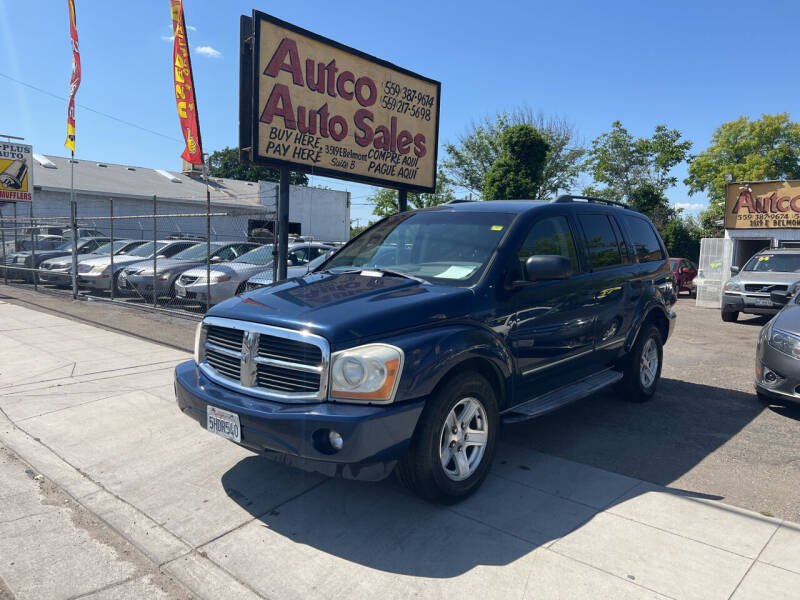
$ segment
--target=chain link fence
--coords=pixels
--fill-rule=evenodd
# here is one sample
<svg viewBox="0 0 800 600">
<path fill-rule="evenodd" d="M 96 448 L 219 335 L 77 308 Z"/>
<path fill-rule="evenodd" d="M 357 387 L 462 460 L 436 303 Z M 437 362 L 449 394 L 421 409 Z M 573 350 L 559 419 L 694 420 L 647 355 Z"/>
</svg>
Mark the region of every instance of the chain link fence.
<svg viewBox="0 0 800 600">
<path fill-rule="evenodd" d="M 69 216 L 34 217 L 31 209 L 27 216 L 16 215 L 0 217 L 0 282 L 32 288 L 39 291 L 121 303 L 144 308 L 200 316 L 211 306 L 245 291 L 248 279 L 255 274 L 274 279 L 276 221 L 274 212 L 257 208 L 215 206 L 209 211 L 197 204 L 185 206 L 186 211 L 176 211 L 174 202 L 160 202 L 154 195 L 152 205 L 136 214 L 115 214 L 114 199 L 92 203 L 92 213 L 79 215 L 76 232 L 71 229 Z"/>
</svg>

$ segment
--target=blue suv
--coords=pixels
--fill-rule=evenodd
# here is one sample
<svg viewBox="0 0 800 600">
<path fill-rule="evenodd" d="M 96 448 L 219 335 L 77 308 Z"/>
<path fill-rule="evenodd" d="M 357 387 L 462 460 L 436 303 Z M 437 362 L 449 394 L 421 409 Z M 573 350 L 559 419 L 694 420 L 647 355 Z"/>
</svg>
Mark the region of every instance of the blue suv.
<svg viewBox="0 0 800 600">
<path fill-rule="evenodd" d="M 649 219 L 627 207 L 592 198 L 563 196 L 553 202 L 507 201 L 458 203 L 393 215 L 368 228 L 310 274 L 261 288 L 215 306 L 197 328 L 195 359 L 177 366 L 175 382 L 178 407 L 209 430 L 278 461 L 325 474 L 377 481 L 396 471 L 402 481 L 431 502 L 454 503 L 479 487 L 490 467 L 502 423 L 535 417 L 615 384 L 622 398 L 639 403 L 653 396 L 661 373 L 662 347 L 673 330 L 675 297 L 667 251 Z"/>
</svg>

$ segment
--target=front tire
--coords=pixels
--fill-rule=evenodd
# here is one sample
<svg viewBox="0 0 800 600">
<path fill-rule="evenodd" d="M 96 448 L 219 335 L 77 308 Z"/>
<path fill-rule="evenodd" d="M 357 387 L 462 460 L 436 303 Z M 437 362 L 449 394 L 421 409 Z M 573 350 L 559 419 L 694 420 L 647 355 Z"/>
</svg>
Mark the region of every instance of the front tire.
<svg viewBox="0 0 800 600">
<path fill-rule="evenodd" d="M 494 455 L 499 425 L 497 401 L 493 388 L 482 375 L 472 372 L 463 372 L 455 375 L 443 383 L 427 403 L 411 442 L 409 450 L 397 466 L 397 473 L 401 481 L 417 494 L 428 501 L 445 504 L 453 504 L 469 496 L 479 487 L 487 475 Z"/>
<path fill-rule="evenodd" d="M 721 311 L 721 317 L 723 322 L 736 322 L 739 315 L 739 311 Z"/>
<path fill-rule="evenodd" d="M 651 324 L 645 324 L 640 332 L 634 345 L 625 360 L 623 368 L 623 377 L 618 386 L 619 393 L 629 402 L 641 403 L 651 399 L 655 392 L 660 379 L 663 356 L 663 343 L 658 328 Z"/>
</svg>

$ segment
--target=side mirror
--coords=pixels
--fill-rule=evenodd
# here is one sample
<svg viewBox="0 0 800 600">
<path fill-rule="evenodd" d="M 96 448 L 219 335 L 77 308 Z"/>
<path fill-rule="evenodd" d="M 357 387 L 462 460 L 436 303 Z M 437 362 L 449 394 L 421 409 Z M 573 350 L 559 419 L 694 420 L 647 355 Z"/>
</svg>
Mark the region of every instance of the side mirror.
<svg viewBox="0 0 800 600">
<path fill-rule="evenodd" d="M 535 255 L 530 257 L 526 260 L 525 269 L 528 281 L 562 280 L 569 278 L 572 274 L 572 269 L 570 261 L 564 257 L 559 255 Z"/>
<path fill-rule="evenodd" d="M 785 305 L 789 300 L 791 296 L 790 292 L 786 290 L 779 290 L 777 291 L 772 291 L 770 294 L 770 299 L 773 303 L 778 304 Z"/>
<path fill-rule="evenodd" d="M 736 275 L 740 272 L 740 268 L 737 266 L 732 266 L 731 265 L 730 270 L 731 275 Z"/>
</svg>

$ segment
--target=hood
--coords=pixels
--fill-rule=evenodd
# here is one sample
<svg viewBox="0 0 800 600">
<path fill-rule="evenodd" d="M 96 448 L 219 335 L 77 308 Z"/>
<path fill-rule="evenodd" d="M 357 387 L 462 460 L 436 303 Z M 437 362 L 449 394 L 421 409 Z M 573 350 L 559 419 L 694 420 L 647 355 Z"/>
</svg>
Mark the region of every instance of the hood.
<svg viewBox="0 0 800 600">
<path fill-rule="evenodd" d="M 800 306 L 791 299 L 788 304 L 773 318 L 767 326 L 773 326 L 784 331 L 800 336 Z"/>
<path fill-rule="evenodd" d="M 209 315 L 255 322 L 298 330 L 302 329 L 326 337 L 334 348 L 347 346 L 349 342 L 432 323 L 439 323 L 471 313 L 474 295 L 471 289 L 425 284 L 399 277 L 362 275 L 358 273 L 333 274 L 329 273 L 316 273 L 270 285 L 224 302 L 209 310 Z"/>
<path fill-rule="evenodd" d="M 91 266 L 106 265 L 110 266 L 111 261 L 110 256 L 106 255 L 98 256 L 100 255 L 90 255 L 82 259 L 79 255 L 79 262 L 91 265 Z M 128 265 L 137 262 L 149 260 L 145 258 L 125 255 L 121 256 L 114 255 L 114 267 Z"/>
<path fill-rule="evenodd" d="M 156 269 L 160 272 L 168 270 L 179 269 L 185 270 L 202 265 L 206 265 L 204 261 L 197 261 L 183 260 L 171 258 L 166 258 L 162 259 L 157 259 Z M 149 262 L 152 269 L 152 259 L 146 260 L 142 262 Z M 212 269 L 214 269 L 216 265 L 212 265 Z"/>
<path fill-rule="evenodd" d="M 733 279 L 741 283 L 753 283 L 774 284 L 791 284 L 800 280 L 800 273 L 788 272 L 774 272 L 752 271 L 743 271 L 736 275 Z"/>
<path fill-rule="evenodd" d="M 220 263 L 212 265 L 210 269 L 212 273 L 216 272 L 225 274 L 239 278 L 244 277 L 248 277 L 253 274 L 262 272 L 266 268 L 262 265 L 257 265 L 249 263 L 240 263 L 230 262 L 228 263 Z M 206 269 L 205 264 L 199 267 L 194 267 L 184 273 L 184 275 L 202 277 L 206 276 Z"/>
</svg>

